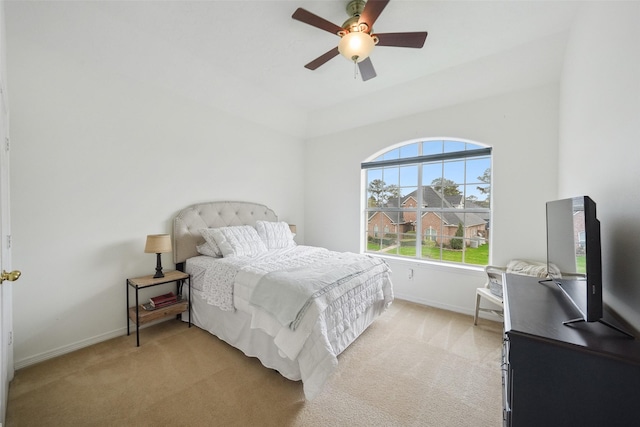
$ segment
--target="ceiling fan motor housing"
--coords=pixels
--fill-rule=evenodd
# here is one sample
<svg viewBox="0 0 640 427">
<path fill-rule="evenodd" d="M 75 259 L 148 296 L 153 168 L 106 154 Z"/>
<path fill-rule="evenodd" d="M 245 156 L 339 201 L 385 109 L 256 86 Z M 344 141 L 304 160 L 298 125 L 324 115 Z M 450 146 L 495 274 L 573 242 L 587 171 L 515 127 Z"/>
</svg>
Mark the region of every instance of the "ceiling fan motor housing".
<svg viewBox="0 0 640 427">
<path fill-rule="evenodd" d="M 360 16 L 362 13 L 364 9 L 366 2 L 365 0 L 352 0 L 347 4 L 346 8 L 347 14 L 351 17 Z"/>
<path fill-rule="evenodd" d="M 363 12 L 366 1 L 364 0 L 351 0 L 346 7 L 346 13 L 350 16 L 342 25 L 343 28 L 348 31 L 351 31 L 352 27 L 357 26 L 360 16 Z M 369 27 L 365 32 L 369 33 Z"/>
</svg>

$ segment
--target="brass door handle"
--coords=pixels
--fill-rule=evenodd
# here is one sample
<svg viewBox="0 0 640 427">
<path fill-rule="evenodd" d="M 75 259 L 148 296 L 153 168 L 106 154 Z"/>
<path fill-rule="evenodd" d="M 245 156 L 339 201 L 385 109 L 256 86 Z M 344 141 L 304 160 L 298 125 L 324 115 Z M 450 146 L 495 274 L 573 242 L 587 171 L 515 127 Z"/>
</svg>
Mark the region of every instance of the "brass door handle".
<svg viewBox="0 0 640 427">
<path fill-rule="evenodd" d="M 5 280 L 12 281 L 12 282 L 17 280 L 21 276 L 21 272 L 17 270 L 11 271 L 12 272 L 7 272 L 4 270 L 2 270 L 2 274 L 0 276 L 0 283 L 4 282 Z"/>
</svg>

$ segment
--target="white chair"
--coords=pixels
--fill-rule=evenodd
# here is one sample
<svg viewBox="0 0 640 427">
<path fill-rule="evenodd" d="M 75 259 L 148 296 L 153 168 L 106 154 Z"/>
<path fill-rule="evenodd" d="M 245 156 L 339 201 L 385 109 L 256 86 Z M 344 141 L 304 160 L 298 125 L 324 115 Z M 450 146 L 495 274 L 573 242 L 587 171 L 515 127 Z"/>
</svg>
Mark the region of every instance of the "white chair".
<svg viewBox="0 0 640 427">
<path fill-rule="evenodd" d="M 503 316 L 503 309 L 498 307 L 503 307 L 502 288 L 504 276 L 506 272 L 506 268 L 494 266 L 486 266 L 485 271 L 487 274 L 487 280 L 484 287 L 476 289 L 476 299 L 474 321 L 474 325 L 477 325 L 479 311 L 491 312 L 501 317 Z M 483 298 L 494 304 L 497 307 L 490 308 L 481 307 L 481 299 Z"/>
</svg>

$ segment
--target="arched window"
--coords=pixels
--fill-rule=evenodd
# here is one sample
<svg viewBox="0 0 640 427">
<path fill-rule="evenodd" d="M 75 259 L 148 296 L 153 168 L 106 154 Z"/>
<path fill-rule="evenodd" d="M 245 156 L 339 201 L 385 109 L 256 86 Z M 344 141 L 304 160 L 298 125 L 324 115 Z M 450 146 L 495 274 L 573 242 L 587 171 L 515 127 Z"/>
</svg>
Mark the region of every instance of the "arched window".
<svg viewBox="0 0 640 427">
<path fill-rule="evenodd" d="M 476 265 L 489 265 L 491 202 L 491 148 L 471 141 L 443 139 L 424 139 L 401 144 L 362 164 L 365 200 L 365 250 L 369 252 L 427 260 Z"/>
</svg>

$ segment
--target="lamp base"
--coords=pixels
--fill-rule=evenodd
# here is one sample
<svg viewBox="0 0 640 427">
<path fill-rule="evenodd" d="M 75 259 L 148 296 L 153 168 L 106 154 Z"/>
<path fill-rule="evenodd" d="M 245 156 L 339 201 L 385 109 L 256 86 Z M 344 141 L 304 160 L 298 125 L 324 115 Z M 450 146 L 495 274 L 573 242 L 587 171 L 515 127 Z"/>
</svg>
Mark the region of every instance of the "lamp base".
<svg viewBox="0 0 640 427">
<path fill-rule="evenodd" d="M 156 272 L 153 278 L 162 278 L 165 276 L 164 275 L 162 271 L 161 258 L 161 254 L 159 253 L 157 253 L 157 259 Z"/>
</svg>

